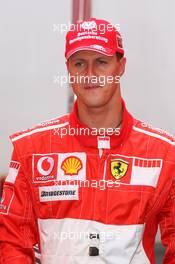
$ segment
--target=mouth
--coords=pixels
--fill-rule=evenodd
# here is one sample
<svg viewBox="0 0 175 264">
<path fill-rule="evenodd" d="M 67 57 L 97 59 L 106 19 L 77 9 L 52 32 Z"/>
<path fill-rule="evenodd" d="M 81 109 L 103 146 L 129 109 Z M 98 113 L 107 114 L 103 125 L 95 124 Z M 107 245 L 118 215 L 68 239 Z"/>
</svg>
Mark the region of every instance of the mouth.
<svg viewBox="0 0 175 264">
<path fill-rule="evenodd" d="M 101 86 L 99 85 L 88 85 L 84 87 L 84 89 L 89 90 L 98 89 L 96 88 L 101 88 Z"/>
</svg>

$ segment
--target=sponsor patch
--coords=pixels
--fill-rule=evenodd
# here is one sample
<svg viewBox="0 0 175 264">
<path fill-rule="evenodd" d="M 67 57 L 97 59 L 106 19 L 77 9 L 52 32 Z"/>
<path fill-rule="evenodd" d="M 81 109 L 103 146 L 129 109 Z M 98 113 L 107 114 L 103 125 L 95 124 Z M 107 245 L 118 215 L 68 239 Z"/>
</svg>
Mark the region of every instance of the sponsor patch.
<svg viewBox="0 0 175 264">
<path fill-rule="evenodd" d="M 133 185 L 138 185 L 156 187 L 158 182 L 162 167 L 162 163 L 163 163 L 162 159 L 148 159 L 139 157 L 129 156 L 120 155 L 116 154 L 112 154 L 108 164 L 109 171 L 107 172 L 110 174 L 109 177 L 113 176 L 120 184 Z"/>
<path fill-rule="evenodd" d="M 111 163 L 111 173 L 114 178 L 118 180 L 125 176 L 126 173 L 128 169 L 128 165 L 129 163 L 121 159 L 115 159 L 117 160 L 112 160 Z"/>
<path fill-rule="evenodd" d="M 56 201 L 63 200 L 78 200 L 79 198 L 78 189 L 78 185 L 64 185 L 58 186 L 58 185 L 56 186 L 49 186 L 39 187 L 39 194 L 40 202 Z"/>
<path fill-rule="evenodd" d="M 82 181 L 86 179 L 86 153 L 74 152 L 70 153 L 61 153 L 59 154 L 58 165 L 58 169 L 57 180 L 82 180 Z"/>
<path fill-rule="evenodd" d="M 67 158 L 62 162 L 61 167 L 61 169 L 64 171 L 65 175 L 78 175 L 79 172 L 82 168 L 82 163 L 80 159 L 75 156 L 71 156 Z"/>
<path fill-rule="evenodd" d="M 7 182 L 13 183 L 14 184 L 16 180 L 16 178 L 18 174 L 20 167 L 20 163 L 15 161 L 11 161 L 9 167 L 8 175 L 7 176 L 5 180 Z"/>
<path fill-rule="evenodd" d="M 85 22 L 81 24 L 83 25 L 81 25 L 84 30 L 88 30 L 93 29 L 97 27 L 97 25 L 95 21 L 85 21 Z"/>
<path fill-rule="evenodd" d="M 51 181 L 56 180 L 57 173 L 58 159 L 58 154 L 33 154 L 32 166 L 33 182 L 40 182 Z"/>
<path fill-rule="evenodd" d="M 10 206 L 12 202 L 14 195 L 14 188 L 13 186 L 9 186 L 5 184 L 4 184 L 2 196 L 0 203 L 0 213 L 4 214 L 8 214 Z"/>
<path fill-rule="evenodd" d="M 106 149 L 110 149 L 110 137 L 108 136 L 105 137 L 99 136 L 97 140 L 98 140 L 98 149 L 104 149 L 102 148 Z"/>
<path fill-rule="evenodd" d="M 133 165 L 132 169 L 131 180 L 130 184 L 135 185 L 143 185 L 155 187 L 157 186 L 157 184 L 161 170 L 162 166 L 162 160 L 160 159 L 147 159 L 137 158 L 133 158 Z"/>
</svg>

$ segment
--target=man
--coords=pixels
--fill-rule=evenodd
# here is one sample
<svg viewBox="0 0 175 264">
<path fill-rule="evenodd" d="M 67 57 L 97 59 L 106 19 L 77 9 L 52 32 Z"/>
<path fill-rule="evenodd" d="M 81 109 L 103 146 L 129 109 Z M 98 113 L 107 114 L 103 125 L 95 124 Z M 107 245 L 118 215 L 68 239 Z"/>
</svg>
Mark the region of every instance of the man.
<svg viewBox="0 0 175 264">
<path fill-rule="evenodd" d="M 41 263 L 48 264 L 64 263 L 69 264 L 79 263 L 142 264 L 155 263 L 154 250 L 155 235 L 159 224 L 161 231 L 161 237 L 166 250 L 163 264 L 175 264 L 175 256 L 175 143 L 172 137 L 164 131 L 155 129 L 148 125 L 132 117 L 127 110 L 121 95 L 119 78 L 124 74 L 126 60 L 124 52 L 120 33 L 108 21 L 93 19 L 76 24 L 68 33 L 66 39 L 66 61 L 72 87 L 77 98 L 72 113 L 39 125 L 34 128 L 11 135 L 14 148 L 8 176 L 4 184 L 3 197 L 1 205 L 0 238 L 1 262 L 7 264 L 34 263 L 33 245 L 38 243 L 41 251 Z"/>
</svg>

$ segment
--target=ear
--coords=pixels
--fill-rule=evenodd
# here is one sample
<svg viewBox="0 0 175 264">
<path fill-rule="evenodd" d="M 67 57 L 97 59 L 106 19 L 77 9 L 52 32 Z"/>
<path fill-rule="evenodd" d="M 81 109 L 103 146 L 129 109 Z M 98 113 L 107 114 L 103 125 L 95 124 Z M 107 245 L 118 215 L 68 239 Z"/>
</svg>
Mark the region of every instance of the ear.
<svg viewBox="0 0 175 264">
<path fill-rule="evenodd" d="M 126 57 L 122 57 L 119 62 L 120 64 L 120 76 L 122 76 L 124 74 L 125 70 L 126 61 Z"/>
<path fill-rule="evenodd" d="M 69 60 L 66 60 L 65 62 L 68 72 L 69 70 Z"/>
</svg>

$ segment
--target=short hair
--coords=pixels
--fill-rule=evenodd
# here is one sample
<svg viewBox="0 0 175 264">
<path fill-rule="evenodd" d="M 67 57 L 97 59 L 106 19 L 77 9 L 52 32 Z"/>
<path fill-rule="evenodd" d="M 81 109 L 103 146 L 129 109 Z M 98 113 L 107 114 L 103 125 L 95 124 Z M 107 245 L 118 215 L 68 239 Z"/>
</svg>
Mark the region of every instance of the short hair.
<svg viewBox="0 0 175 264">
<path fill-rule="evenodd" d="M 117 61 L 118 60 L 120 60 L 123 56 L 124 55 L 118 52 L 116 52 Z"/>
</svg>

